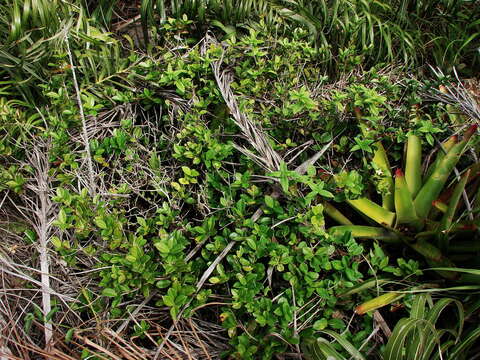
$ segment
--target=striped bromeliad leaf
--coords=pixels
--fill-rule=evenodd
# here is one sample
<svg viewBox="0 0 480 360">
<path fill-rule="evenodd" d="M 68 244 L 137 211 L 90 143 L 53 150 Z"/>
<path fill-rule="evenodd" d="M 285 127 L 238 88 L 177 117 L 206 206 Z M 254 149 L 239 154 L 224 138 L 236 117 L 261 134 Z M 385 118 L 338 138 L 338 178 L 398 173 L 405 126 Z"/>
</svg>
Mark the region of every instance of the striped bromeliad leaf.
<svg viewBox="0 0 480 360">
<path fill-rule="evenodd" d="M 480 337 L 480 328 L 476 326 L 464 332 L 465 316 L 465 311 L 462 304 L 459 300 L 450 298 L 442 298 L 435 302 L 429 294 L 418 294 L 414 297 L 409 317 L 400 319 L 395 326 L 384 350 L 376 358 L 384 360 L 432 360 L 436 359 L 455 360 L 465 360 L 471 358 L 475 353 L 471 349 Z M 323 330 L 320 337 L 302 346 L 307 359 L 318 360 L 367 359 L 369 352 L 368 348 L 362 351 L 365 345 L 358 349 L 341 335 L 329 330 Z M 453 327 L 441 328 L 442 321 L 439 321 L 446 309 L 452 307 L 456 309 L 457 316 Z M 377 298 L 370 302 L 386 303 L 398 296 L 398 292 L 381 295 L 386 297 L 381 301 Z M 452 317 L 453 312 L 448 312 L 444 317 Z M 334 340 L 328 341 L 325 335 Z"/>
</svg>

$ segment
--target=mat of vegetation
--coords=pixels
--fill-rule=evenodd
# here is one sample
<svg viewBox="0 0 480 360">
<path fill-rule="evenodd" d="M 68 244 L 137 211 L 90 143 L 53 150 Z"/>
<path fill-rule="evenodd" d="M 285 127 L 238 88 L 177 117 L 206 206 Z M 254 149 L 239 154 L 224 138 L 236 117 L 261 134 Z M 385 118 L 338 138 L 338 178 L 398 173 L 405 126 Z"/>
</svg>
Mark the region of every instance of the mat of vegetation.
<svg viewBox="0 0 480 360">
<path fill-rule="evenodd" d="M 479 72 L 480 6 L 476 1 L 186 1 L 17 1 L 0 3 L 0 214 L 1 253 L 0 359 L 377 359 L 475 359 L 479 354 L 480 274 L 479 252 L 480 166 L 478 161 L 480 108 Z"/>
</svg>

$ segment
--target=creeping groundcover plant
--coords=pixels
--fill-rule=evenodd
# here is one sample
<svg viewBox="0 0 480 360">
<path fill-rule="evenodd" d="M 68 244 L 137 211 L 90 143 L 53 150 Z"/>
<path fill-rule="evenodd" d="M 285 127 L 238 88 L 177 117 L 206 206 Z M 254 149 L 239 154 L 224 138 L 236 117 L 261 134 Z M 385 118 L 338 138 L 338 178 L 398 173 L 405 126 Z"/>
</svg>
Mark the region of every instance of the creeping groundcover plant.
<svg viewBox="0 0 480 360">
<path fill-rule="evenodd" d="M 478 123 L 480 119 L 479 62 L 480 7 L 473 1 L 296 1 L 208 0 L 142 1 L 17 0 L 0 2 L 0 279 L 0 359 L 370 359 L 474 359 L 479 351 L 480 278 L 479 245 L 480 180 Z"/>
</svg>

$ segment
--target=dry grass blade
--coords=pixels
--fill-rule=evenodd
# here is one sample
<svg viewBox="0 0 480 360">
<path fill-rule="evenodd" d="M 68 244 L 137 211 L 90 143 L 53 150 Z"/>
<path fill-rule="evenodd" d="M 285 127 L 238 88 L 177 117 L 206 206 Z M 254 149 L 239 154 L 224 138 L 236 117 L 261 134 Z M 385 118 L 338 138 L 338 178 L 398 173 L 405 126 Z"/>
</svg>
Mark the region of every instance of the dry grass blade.
<svg viewBox="0 0 480 360">
<path fill-rule="evenodd" d="M 38 243 L 40 258 L 41 281 L 43 314 L 46 318 L 51 311 L 51 302 L 49 266 L 48 246 L 51 230 L 51 225 L 56 216 L 54 213 L 55 208 L 50 199 L 49 194 L 51 187 L 48 173 L 49 169 L 49 162 L 41 146 L 37 146 L 29 156 L 29 165 L 35 170 L 35 176 L 33 181 L 27 186 L 38 198 L 36 202 L 29 202 L 35 207 L 31 209 L 35 216 L 32 220 L 32 224 L 38 236 Z M 45 321 L 44 327 L 45 337 L 45 344 L 48 349 L 53 335 L 53 330 L 52 325 L 49 321 Z"/>
<path fill-rule="evenodd" d="M 138 360 L 148 358 L 148 357 L 142 350 L 142 349 L 137 346 L 132 342 L 124 339 L 118 335 L 118 333 L 110 329 L 106 329 L 102 332 L 104 332 L 106 336 L 117 341 L 117 342 L 112 340 L 113 344 L 114 344 L 125 359 L 131 359 Z"/>
<path fill-rule="evenodd" d="M 469 90 L 468 90 L 460 79 L 456 71 L 455 70 L 456 83 L 446 87 L 447 92 L 443 92 L 437 89 L 432 93 L 424 93 L 424 97 L 428 99 L 441 102 L 447 104 L 456 106 L 460 112 L 466 115 L 478 123 L 480 122 L 480 105 Z M 445 76 L 439 69 L 436 70 L 432 68 L 437 77 L 441 78 Z"/>
<path fill-rule="evenodd" d="M 123 360 L 107 349 L 97 344 L 91 340 L 85 337 L 80 335 L 76 332 L 74 335 L 75 338 L 80 340 L 85 344 L 99 351 L 104 354 L 108 355 L 110 357 L 107 359 L 119 360 Z M 102 356 L 101 358 L 106 359 L 108 358 Z M 99 356 L 99 354 L 96 355 Z"/>
<path fill-rule="evenodd" d="M 0 360 L 7 360 L 12 357 L 12 352 L 8 346 L 7 347 L 6 341 L 2 338 L 0 338 Z M 0 327 L 3 329 L 7 328 L 7 324 L 1 313 L 0 315 Z"/>
<path fill-rule="evenodd" d="M 198 332 L 197 332 L 191 319 L 187 320 L 189 321 L 190 328 L 191 328 L 195 338 L 197 342 L 200 346 L 205 355 L 208 360 L 211 360 L 209 353 L 206 348 L 205 345 L 198 335 Z"/>
<path fill-rule="evenodd" d="M 0 270 L 4 273 L 12 276 L 32 284 L 34 284 L 42 288 L 42 282 L 36 280 L 19 269 L 20 266 L 9 258 L 7 254 L 0 250 Z M 64 302 L 77 302 L 78 300 L 70 296 L 58 292 L 49 287 L 49 288 L 41 290 L 51 295 L 53 295 L 59 298 Z M 39 272 L 42 273 L 41 269 Z"/>
<path fill-rule="evenodd" d="M 73 59 L 68 39 L 65 39 L 67 46 L 67 51 L 69 58 L 71 68 L 73 77 L 73 82 L 76 94 L 80 115 L 82 122 L 82 133 L 86 155 L 86 159 L 88 168 L 89 182 L 89 189 L 91 196 L 95 195 L 96 191 L 95 178 L 93 168 L 92 156 L 91 156 L 87 125 L 86 119 L 84 113 L 82 101 L 79 87 L 76 75 L 75 67 L 73 61 Z"/>
<path fill-rule="evenodd" d="M 243 153 L 258 164 L 264 168 L 269 172 L 278 171 L 283 160 L 281 156 L 273 149 L 268 141 L 268 137 L 259 126 L 254 123 L 244 114 L 240 110 L 237 102 L 230 86 L 233 80 L 233 76 L 229 71 L 221 69 L 223 58 L 212 63 L 212 68 L 218 87 L 227 106 L 233 118 L 235 123 L 240 129 L 245 138 L 258 153 L 260 156 L 254 154 L 249 150 L 235 144 L 235 148 Z M 215 39 L 211 36 L 207 35 L 204 42 L 204 46 L 216 43 Z"/>
<path fill-rule="evenodd" d="M 297 167 L 295 169 L 296 172 L 300 174 L 304 174 L 307 170 L 308 167 L 314 165 L 324 154 L 330 147 L 333 143 L 333 140 L 332 140 L 324 146 L 321 150 L 316 153 L 310 158 L 308 159 Z"/>
<path fill-rule="evenodd" d="M 139 304 L 126 320 L 123 322 L 117 330 L 116 333 L 121 334 L 127 327 L 130 321 L 135 318 L 135 317 L 140 311 L 157 293 L 156 291 L 153 291 L 150 295 L 143 300 L 141 304 Z"/>
<path fill-rule="evenodd" d="M 392 332 L 389 327 L 388 325 L 378 310 L 375 310 L 373 314 L 375 323 L 376 323 L 383 332 L 386 337 L 388 338 L 391 336 Z"/>
</svg>

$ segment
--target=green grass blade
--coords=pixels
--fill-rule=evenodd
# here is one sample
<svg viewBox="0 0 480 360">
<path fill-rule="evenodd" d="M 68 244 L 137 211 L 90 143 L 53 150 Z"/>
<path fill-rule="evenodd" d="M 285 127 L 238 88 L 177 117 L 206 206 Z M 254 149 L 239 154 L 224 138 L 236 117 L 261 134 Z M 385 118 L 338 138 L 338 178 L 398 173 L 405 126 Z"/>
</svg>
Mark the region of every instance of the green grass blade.
<svg viewBox="0 0 480 360">
<path fill-rule="evenodd" d="M 422 239 L 419 240 L 415 242 L 407 243 L 409 246 L 423 256 L 424 256 L 428 263 L 438 268 L 442 267 L 455 267 L 451 260 L 444 256 L 440 250 L 436 247 L 428 242 Z M 459 275 L 455 272 L 436 270 L 439 274 L 448 279 L 457 279 Z"/>
<path fill-rule="evenodd" d="M 423 345 L 425 344 L 425 334 L 423 330 L 419 327 L 413 330 L 412 329 L 412 334 L 410 344 L 407 344 L 408 347 L 407 352 L 407 358 L 412 359 L 420 359 L 421 355 L 425 355 L 425 353 L 422 354 Z M 426 319 L 426 305 L 427 301 L 431 303 L 431 296 L 428 294 L 420 294 L 415 296 L 410 313 L 410 319 Z"/>
<path fill-rule="evenodd" d="M 393 332 L 386 346 L 383 356 L 383 360 L 400 360 L 404 359 L 404 348 L 406 344 L 410 340 L 410 336 L 413 331 L 418 328 L 420 331 L 424 330 L 423 334 L 429 336 L 422 337 L 420 346 L 423 346 L 430 341 L 439 342 L 438 337 L 433 327 L 426 320 L 420 319 L 410 319 L 404 318 L 399 321 L 395 327 Z M 424 331 L 428 328 L 428 332 Z"/>
<path fill-rule="evenodd" d="M 383 284 L 388 282 L 391 281 L 387 279 L 383 279 L 371 278 L 337 295 L 339 297 L 345 297 L 359 293 L 372 288 L 374 287 L 378 287 Z"/>
<path fill-rule="evenodd" d="M 163 0 L 157 0 L 157 13 L 159 14 L 161 23 L 164 23 L 166 20 L 166 14 L 165 1 Z"/>
<path fill-rule="evenodd" d="M 335 339 L 349 354 L 351 356 L 350 359 L 357 360 L 365 360 L 364 356 L 357 350 L 355 346 L 345 339 L 342 335 L 330 330 L 324 330 L 320 332 L 328 335 Z"/>
<path fill-rule="evenodd" d="M 454 272 L 463 273 L 469 274 L 476 275 L 480 276 L 480 270 L 476 269 L 471 269 L 452 267 L 434 267 L 427 270 L 442 271 L 450 271 Z"/>
<path fill-rule="evenodd" d="M 311 348 L 314 354 L 310 353 L 310 355 L 314 355 L 311 359 L 318 360 L 345 360 L 347 359 L 335 350 L 335 349 L 329 341 L 321 337 L 317 339 L 315 344 Z"/>
<path fill-rule="evenodd" d="M 415 319 L 424 319 L 425 317 L 426 311 L 426 307 L 427 299 L 431 298 L 431 296 L 427 294 L 420 294 L 415 297 L 410 312 L 410 318 Z"/>
<path fill-rule="evenodd" d="M 140 8 L 140 12 L 142 28 L 144 39 L 146 46 L 149 42 L 149 38 L 148 27 L 151 21 L 152 17 L 153 5 L 153 0 L 142 0 Z"/>
<path fill-rule="evenodd" d="M 451 360 L 456 360 L 467 359 L 468 351 L 473 345 L 477 343 L 480 338 L 480 326 L 471 331 L 464 337 L 460 343 L 455 346 L 449 354 L 448 359 Z"/>
<path fill-rule="evenodd" d="M 457 308 L 458 312 L 458 318 L 457 322 L 458 326 L 457 336 L 459 337 L 462 332 L 464 324 L 464 309 L 462 303 L 458 300 L 450 298 L 443 298 L 438 300 L 429 312 L 426 318 L 431 324 L 435 325 L 438 319 L 445 308 L 451 304 L 455 304 Z"/>
<path fill-rule="evenodd" d="M 454 336 L 456 335 L 451 333 L 455 331 L 453 331 L 446 329 L 437 330 L 437 335 L 439 339 L 442 339 L 440 344 L 433 342 L 427 343 L 424 352 L 424 359 L 429 360 L 440 359 L 440 354 L 444 358 L 445 355 L 450 347 L 451 347 L 455 344 L 455 340 L 445 340 L 441 338 L 447 334 L 451 334 Z"/>
</svg>

